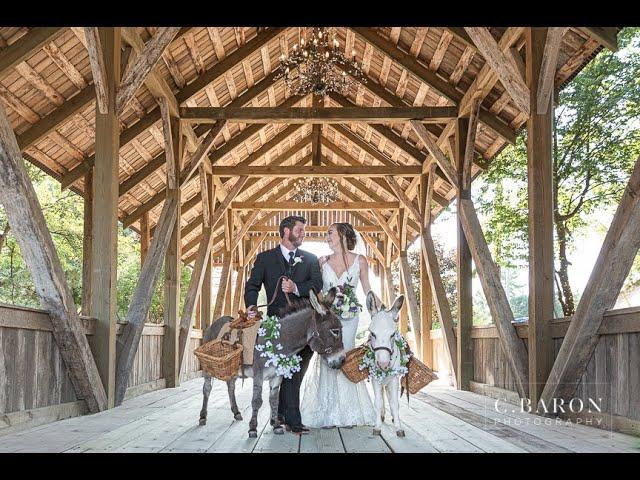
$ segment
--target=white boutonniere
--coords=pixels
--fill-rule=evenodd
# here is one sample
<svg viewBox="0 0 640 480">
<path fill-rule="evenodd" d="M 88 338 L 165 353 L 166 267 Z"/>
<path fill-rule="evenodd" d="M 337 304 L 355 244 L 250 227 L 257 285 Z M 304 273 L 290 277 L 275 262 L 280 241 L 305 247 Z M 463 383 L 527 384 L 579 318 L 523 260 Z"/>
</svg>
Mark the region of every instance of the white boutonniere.
<svg viewBox="0 0 640 480">
<path fill-rule="evenodd" d="M 294 257 L 293 262 L 293 266 L 297 265 L 298 263 L 302 263 L 303 259 L 302 255 L 297 257 Z"/>
</svg>

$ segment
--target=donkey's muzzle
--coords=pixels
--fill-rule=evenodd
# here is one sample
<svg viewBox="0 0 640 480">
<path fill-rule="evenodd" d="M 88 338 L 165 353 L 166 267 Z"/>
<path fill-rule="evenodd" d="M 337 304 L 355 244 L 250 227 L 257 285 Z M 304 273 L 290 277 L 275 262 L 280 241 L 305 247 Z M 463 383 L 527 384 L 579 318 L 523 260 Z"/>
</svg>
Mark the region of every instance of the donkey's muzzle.
<svg viewBox="0 0 640 480">
<path fill-rule="evenodd" d="M 337 369 L 341 368 L 344 363 L 346 358 L 346 353 L 345 355 L 344 350 L 342 350 L 337 354 L 335 354 L 327 358 L 327 362 L 330 367 L 336 369 Z"/>
</svg>

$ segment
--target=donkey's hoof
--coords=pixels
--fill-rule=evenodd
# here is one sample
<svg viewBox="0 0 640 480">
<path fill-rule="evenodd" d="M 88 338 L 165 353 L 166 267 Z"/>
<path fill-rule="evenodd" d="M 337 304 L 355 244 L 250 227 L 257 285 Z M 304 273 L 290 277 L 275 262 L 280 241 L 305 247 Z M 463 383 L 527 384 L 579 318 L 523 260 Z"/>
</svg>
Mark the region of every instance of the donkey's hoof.
<svg viewBox="0 0 640 480">
<path fill-rule="evenodd" d="M 398 437 L 405 437 L 405 433 L 404 430 L 399 430 L 396 432 Z"/>
<path fill-rule="evenodd" d="M 382 435 L 381 434 L 381 430 L 379 429 L 373 429 L 373 435 L 378 436 Z"/>
<path fill-rule="evenodd" d="M 205 418 L 200 418 L 199 421 L 199 425 L 202 426 L 206 425 L 207 419 Z"/>
<path fill-rule="evenodd" d="M 277 435 L 282 435 L 284 434 L 284 430 L 282 426 L 277 426 L 273 428 L 273 433 Z"/>
<path fill-rule="evenodd" d="M 249 430 L 249 438 L 257 438 L 257 430 Z"/>
<path fill-rule="evenodd" d="M 239 413 L 234 414 L 234 419 L 238 421 L 242 421 L 243 419 L 242 414 L 238 412 Z"/>
</svg>

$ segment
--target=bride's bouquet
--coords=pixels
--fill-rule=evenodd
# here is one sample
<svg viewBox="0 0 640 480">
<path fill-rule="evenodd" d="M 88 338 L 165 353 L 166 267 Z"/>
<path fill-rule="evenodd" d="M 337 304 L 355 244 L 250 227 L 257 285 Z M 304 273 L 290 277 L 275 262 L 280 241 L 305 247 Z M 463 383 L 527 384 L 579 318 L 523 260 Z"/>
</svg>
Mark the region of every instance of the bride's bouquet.
<svg viewBox="0 0 640 480">
<path fill-rule="evenodd" d="M 339 316 L 344 319 L 351 319 L 357 316 L 362 309 L 362 306 L 358 300 L 355 287 L 350 284 L 351 279 L 349 276 L 346 283 L 337 286 L 337 291 L 335 299 L 332 305 L 333 311 Z"/>
</svg>

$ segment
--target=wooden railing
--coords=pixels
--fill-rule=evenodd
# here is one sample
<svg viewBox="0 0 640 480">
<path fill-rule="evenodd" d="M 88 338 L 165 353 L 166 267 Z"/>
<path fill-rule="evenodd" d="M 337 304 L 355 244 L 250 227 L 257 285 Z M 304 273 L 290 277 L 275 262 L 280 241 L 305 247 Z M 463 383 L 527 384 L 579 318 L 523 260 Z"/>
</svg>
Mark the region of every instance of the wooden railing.
<svg viewBox="0 0 640 480">
<path fill-rule="evenodd" d="M 640 429 L 640 307 L 633 307 L 608 311 L 604 316 L 599 332 L 599 338 L 595 352 L 590 361 L 574 396 L 587 403 L 589 398 L 601 398 L 603 417 L 607 428 L 637 433 Z M 497 389 L 516 392 L 514 380 L 499 342 L 497 330 L 494 325 L 472 327 L 472 335 L 474 358 L 474 383 L 471 388 L 485 394 Z M 435 370 L 446 371 L 448 368 L 441 330 L 432 330 L 430 336 L 433 343 L 433 362 Z M 551 321 L 551 332 L 554 344 L 554 359 L 558 352 L 572 318 L 562 318 Z M 528 325 L 523 323 L 516 326 L 517 333 L 526 345 L 528 334 Z"/>
<path fill-rule="evenodd" d="M 0 304 L 0 435 L 12 431 L 45 422 L 86 413 L 85 401 L 78 401 L 52 333 L 52 326 L 47 312 L 37 309 Z M 131 373 L 125 399 L 166 386 L 162 375 L 162 353 L 164 325 L 146 324 L 144 328 Z M 201 344 L 202 331 L 193 329 L 191 335 L 188 354 L 181 376 L 182 381 L 192 378 L 200 373 L 199 361 L 191 352 Z M 91 336 L 95 330 L 95 319 L 82 317 L 86 335 Z M 119 324 L 115 332 L 120 335 L 123 325 Z"/>
</svg>

